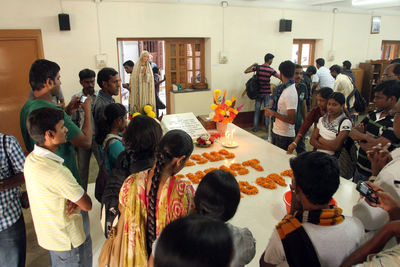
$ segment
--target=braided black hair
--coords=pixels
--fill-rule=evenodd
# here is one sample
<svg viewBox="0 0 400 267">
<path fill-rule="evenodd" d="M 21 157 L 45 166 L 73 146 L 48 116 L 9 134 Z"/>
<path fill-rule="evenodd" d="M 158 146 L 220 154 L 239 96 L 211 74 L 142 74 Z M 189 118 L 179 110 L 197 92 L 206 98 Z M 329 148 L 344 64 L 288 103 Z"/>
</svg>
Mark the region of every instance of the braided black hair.
<svg viewBox="0 0 400 267">
<path fill-rule="evenodd" d="M 178 158 L 182 156 L 186 156 L 186 160 L 190 156 L 193 150 L 193 143 L 191 137 L 185 132 L 181 130 L 171 130 L 164 135 L 159 144 L 157 148 L 156 157 L 156 164 L 151 186 L 149 193 L 148 212 L 146 238 L 148 256 L 152 250 L 152 245 L 156 237 L 156 210 L 157 194 L 160 182 L 162 172 L 167 164 L 171 162 L 174 158 Z"/>
</svg>

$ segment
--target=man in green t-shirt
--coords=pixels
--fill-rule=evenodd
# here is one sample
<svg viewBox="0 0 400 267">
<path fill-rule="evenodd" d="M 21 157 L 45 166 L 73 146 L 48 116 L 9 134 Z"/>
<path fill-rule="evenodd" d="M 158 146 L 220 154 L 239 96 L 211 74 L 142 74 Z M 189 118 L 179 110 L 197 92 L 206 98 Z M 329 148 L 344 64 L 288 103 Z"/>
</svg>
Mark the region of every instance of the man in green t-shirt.
<svg viewBox="0 0 400 267">
<path fill-rule="evenodd" d="M 22 108 L 20 114 L 20 126 L 25 145 L 28 152 L 32 152 L 35 142 L 30 137 L 26 127 L 26 121 L 30 113 L 35 110 L 44 107 L 48 107 L 62 110 L 62 108 L 52 103 L 52 97 L 58 94 L 61 85 L 60 76 L 60 68 L 57 63 L 43 59 L 38 59 L 32 65 L 29 74 L 29 82 L 33 91 L 34 98 L 26 102 Z M 73 123 L 69 116 L 80 107 L 79 98 L 72 100 L 66 107 L 64 113 L 64 120 L 65 126 L 68 130 L 67 135 L 67 142 L 58 148 L 57 155 L 64 159 L 63 165 L 69 169 L 80 185 L 79 175 L 76 162 L 76 157 L 74 147 L 90 148 L 92 141 L 92 137 L 91 108 L 91 98 L 87 98 L 82 107 L 85 113 L 85 119 L 81 130 Z M 83 250 L 82 255 L 84 255 L 81 260 L 84 266 L 92 267 L 92 244 L 90 234 L 90 225 L 88 213 L 82 211 L 83 223 L 86 239 L 81 249 Z"/>
<path fill-rule="evenodd" d="M 301 65 L 297 64 L 296 64 L 294 77 L 296 90 L 297 90 L 298 98 L 298 103 L 296 115 L 295 130 L 297 136 L 297 134 L 306 116 L 306 93 L 307 88 L 305 84 L 303 82 L 303 70 Z M 297 145 L 296 149 L 297 155 L 306 151 L 304 139 L 302 139 Z"/>
<path fill-rule="evenodd" d="M 62 109 L 53 103 L 52 102 L 52 97 L 58 94 L 61 85 L 60 76 L 60 68 L 57 63 L 42 59 L 35 61 L 31 67 L 29 75 L 29 81 L 33 91 L 34 97 L 33 99 L 26 102 L 20 112 L 20 126 L 25 145 L 28 152 L 33 150 L 34 141 L 30 137 L 26 128 L 26 120 L 29 114 L 34 110 L 44 107 L 49 107 L 57 109 Z M 65 109 L 64 116 L 65 125 L 68 129 L 67 138 L 67 142 L 59 147 L 57 154 L 64 159 L 64 165 L 71 171 L 79 183 L 80 181 L 76 163 L 74 147 L 80 147 L 85 148 L 90 147 L 92 138 L 92 127 L 90 118 L 91 110 L 91 99 L 89 98 L 82 104 L 85 114 L 88 118 L 82 128 L 82 131 L 74 124 L 68 115 L 74 112 L 80 105 L 78 98 L 72 100 Z"/>
</svg>

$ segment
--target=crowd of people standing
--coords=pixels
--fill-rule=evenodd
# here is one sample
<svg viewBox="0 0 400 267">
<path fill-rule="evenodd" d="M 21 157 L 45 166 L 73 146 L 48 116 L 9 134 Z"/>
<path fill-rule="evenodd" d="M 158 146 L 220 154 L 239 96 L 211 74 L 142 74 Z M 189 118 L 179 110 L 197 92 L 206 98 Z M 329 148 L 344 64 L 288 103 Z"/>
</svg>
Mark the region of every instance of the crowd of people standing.
<svg viewBox="0 0 400 267">
<path fill-rule="evenodd" d="M 32 64 L 29 75 L 33 97 L 23 105 L 20 115 L 20 126 L 25 146 L 29 153 L 26 158 L 15 137 L 0 134 L 2 170 L 0 184 L 0 194 L 8 208 L 0 207 L 0 266 L 25 266 L 26 236 L 18 185 L 26 183 L 34 226 L 39 245 L 49 251 L 52 266 L 93 266 L 92 245 L 88 212 L 92 209 L 92 201 L 87 193 L 89 160 L 93 153 L 99 165 L 103 165 L 107 179 L 98 198 L 102 207 L 102 225 L 107 241 L 120 243 L 118 253 L 112 253 L 103 246 L 102 255 L 109 253 L 106 258 L 120 266 L 244 266 L 252 260 L 255 254 L 255 240 L 249 229 L 237 227 L 227 222 L 235 213 L 240 201 L 239 184 L 230 173 L 220 170 L 210 172 L 201 181 L 195 194 L 193 186 L 174 177 L 185 165 L 193 150 L 192 138 L 182 130 L 170 130 L 163 137 L 160 124 L 150 117 L 138 115 L 127 124 L 127 110 L 123 105 L 116 103 L 113 97 L 119 94 L 121 83 L 119 73 L 111 68 L 103 68 L 97 74 L 88 68 L 78 72 L 82 88 L 64 108 L 53 103 L 53 97 L 60 94 L 60 68 L 57 63 L 42 58 Z M 264 104 L 264 116 L 275 120 L 272 127 L 271 143 L 291 153 L 296 150 L 297 156 L 289 161 L 294 174 L 291 187 L 292 195 L 291 210 L 277 225 L 260 260 L 260 266 L 287 264 L 291 266 L 349 266 L 358 263 L 379 261 L 396 262 L 400 247 L 391 237 L 400 234 L 400 192 L 397 188 L 398 182 L 400 130 L 400 63 L 393 63 L 385 69 L 382 82 L 374 88 L 374 100 L 377 110 L 371 112 L 358 124 L 354 121 L 355 85 L 350 62 L 343 62 L 343 69 L 335 64 L 328 70 L 323 59 L 317 59 L 315 68 L 309 67 L 304 74 L 300 66 L 286 60 L 279 65 L 279 74 L 271 66 L 274 55 L 267 54 L 263 65 L 252 64 L 245 72 L 259 71 L 260 97 L 255 100 L 256 111 Z M 377 202 L 362 199 L 353 207 L 353 216 L 343 216 L 341 208 L 328 204 L 339 185 L 342 166 L 340 160 L 350 140 L 354 141 L 349 146 L 358 148 L 357 164 L 351 177 L 354 182 L 364 181 L 375 190 L 373 194 Z M 134 112 L 145 103 L 156 107 L 156 90 L 154 76 L 160 73 L 150 65 L 148 53 L 143 52 L 136 65 L 126 64 L 133 76 L 129 84 L 122 85 L 132 91 L 131 101 Z M 307 132 L 314 123 L 310 141 L 315 151 L 307 151 L 303 141 Z M 278 77 L 283 83 L 272 94 L 270 76 Z M 257 132 L 260 113 L 255 112 L 253 130 Z M 98 92 L 94 90 L 95 80 L 100 88 Z M 371 239 L 365 242 L 365 229 Z M 118 239 L 117 228 L 123 230 Z M 265 119 L 265 125 L 268 130 L 269 121 Z M 156 83 L 163 82 L 159 76 Z M 102 256 L 99 266 L 104 264 Z M 378 255 L 366 258 L 370 254 Z"/>
</svg>

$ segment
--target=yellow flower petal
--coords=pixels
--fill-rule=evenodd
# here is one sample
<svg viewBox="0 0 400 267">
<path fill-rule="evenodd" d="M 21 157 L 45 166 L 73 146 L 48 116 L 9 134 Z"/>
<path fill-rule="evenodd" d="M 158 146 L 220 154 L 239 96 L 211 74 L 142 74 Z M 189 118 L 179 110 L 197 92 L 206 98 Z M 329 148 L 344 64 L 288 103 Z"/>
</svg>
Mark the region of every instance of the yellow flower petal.
<svg viewBox="0 0 400 267">
<path fill-rule="evenodd" d="M 225 103 L 228 107 L 232 105 L 232 101 L 228 100 L 226 100 Z"/>
<path fill-rule="evenodd" d="M 220 89 L 216 89 L 214 92 L 215 95 L 218 96 L 221 94 L 221 90 Z"/>
<path fill-rule="evenodd" d="M 213 104 L 210 106 L 212 110 L 215 110 L 217 107 L 217 105 L 215 104 Z"/>
<path fill-rule="evenodd" d="M 150 105 L 146 105 L 146 107 L 145 105 L 143 109 L 146 114 L 150 113 L 151 111 L 152 113 L 152 107 Z"/>
<path fill-rule="evenodd" d="M 142 114 L 138 112 L 135 112 L 132 116 L 132 118 L 136 117 L 137 116 Z"/>
<path fill-rule="evenodd" d="M 155 112 L 153 111 L 149 111 L 151 112 L 147 113 L 147 117 L 148 116 L 152 118 L 155 118 L 156 116 Z"/>
</svg>

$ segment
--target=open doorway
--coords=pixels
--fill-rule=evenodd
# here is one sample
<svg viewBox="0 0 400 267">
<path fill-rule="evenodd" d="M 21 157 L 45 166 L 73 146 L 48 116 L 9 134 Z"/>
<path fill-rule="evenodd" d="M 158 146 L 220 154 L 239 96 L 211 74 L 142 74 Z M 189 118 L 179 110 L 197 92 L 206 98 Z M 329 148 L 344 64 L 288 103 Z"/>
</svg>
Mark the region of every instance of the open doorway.
<svg viewBox="0 0 400 267">
<path fill-rule="evenodd" d="M 149 52 L 151 56 L 152 67 L 156 66 L 160 70 L 161 79 L 165 78 L 165 41 L 158 39 L 137 39 L 117 38 L 118 45 L 119 67 L 119 72 L 121 75 L 122 84 L 129 83 L 131 74 L 128 74 L 123 67 L 123 63 L 131 59 L 135 65 L 139 59 L 140 53 L 145 50 Z M 121 102 L 129 111 L 129 91 L 121 86 Z M 160 84 L 159 89 L 159 97 L 162 102 L 167 105 L 167 100 L 165 87 L 165 82 Z M 164 109 L 159 111 L 159 116 L 168 112 Z"/>
</svg>

